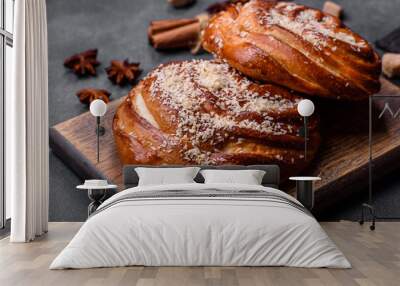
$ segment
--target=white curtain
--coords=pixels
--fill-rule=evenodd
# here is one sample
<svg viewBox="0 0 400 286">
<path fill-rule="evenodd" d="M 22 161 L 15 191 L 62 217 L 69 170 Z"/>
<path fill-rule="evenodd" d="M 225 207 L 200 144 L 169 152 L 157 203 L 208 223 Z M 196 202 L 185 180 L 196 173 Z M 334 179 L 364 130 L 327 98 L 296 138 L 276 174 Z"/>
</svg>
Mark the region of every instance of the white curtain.
<svg viewBox="0 0 400 286">
<path fill-rule="evenodd" d="M 45 0 L 16 0 L 15 4 L 14 33 L 14 48 L 13 93 L 11 97 L 6 99 L 6 187 L 11 189 L 11 231 L 10 242 L 28 242 L 48 231 L 48 182 L 49 178 L 48 161 L 48 69 L 47 34 L 46 7 Z"/>
</svg>

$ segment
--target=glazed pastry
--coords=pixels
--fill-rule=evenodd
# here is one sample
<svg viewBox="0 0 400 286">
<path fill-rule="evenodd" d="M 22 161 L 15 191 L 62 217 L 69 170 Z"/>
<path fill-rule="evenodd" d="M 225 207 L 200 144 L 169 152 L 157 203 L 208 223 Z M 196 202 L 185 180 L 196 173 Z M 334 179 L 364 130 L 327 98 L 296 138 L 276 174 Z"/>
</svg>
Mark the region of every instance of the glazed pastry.
<svg viewBox="0 0 400 286">
<path fill-rule="evenodd" d="M 289 90 L 274 85 L 254 83 L 226 64 L 217 61 L 195 60 L 193 61 L 175 62 L 161 65 L 153 71 L 134 88 L 117 110 L 113 122 L 114 137 L 119 155 L 123 164 L 184 164 L 216 165 L 227 164 L 268 164 L 277 163 L 285 169 L 294 172 L 305 166 L 304 153 L 304 139 L 299 136 L 299 129 L 303 124 L 297 112 L 297 103 L 302 99 Z M 309 161 L 313 158 L 319 144 L 318 119 L 313 116 L 310 123 Z"/>
<path fill-rule="evenodd" d="M 306 94 L 330 98 L 353 100 L 361 100 L 380 90 L 379 76 L 381 71 L 381 61 L 368 42 L 342 24 L 338 18 L 314 9 L 292 3 L 257 0 L 251 0 L 248 4 L 232 6 L 216 15 L 211 19 L 203 34 L 203 47 L 226 61 L 244 74 L 254 79 L 275 83 Z"/>
</svg>

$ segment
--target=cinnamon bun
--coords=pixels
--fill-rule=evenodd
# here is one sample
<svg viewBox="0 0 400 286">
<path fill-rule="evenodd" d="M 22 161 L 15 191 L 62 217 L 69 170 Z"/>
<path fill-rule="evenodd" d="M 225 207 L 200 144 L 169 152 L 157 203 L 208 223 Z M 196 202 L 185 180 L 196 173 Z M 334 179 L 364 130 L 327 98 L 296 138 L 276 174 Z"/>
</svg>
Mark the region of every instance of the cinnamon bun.
<svg viewBox="0 0 400 286">
<path fill-rule="evenodd" d="M 306 94 L 330 98 L 352 100 L 361 100 L 378 91 L 380 87 L 379 78 L 381 71 L 381 62 L 379 57 L 367 41 L 343 25 L 338 18 L 315 9 L 293 3 L 256 0 L 252 0 L 243 5 L 231 6 L 213 17 L 203 32 L 203 47 L 208 51 L 227 61 L 230 65 L 253 79 L 275 83 Z"/>
<path fill-rule="evenodd" d="M 216 61 L 194 60 L 192 61 L 174 62 L 161 65 L 154 70 L 135 87 L 116 111 L 113 123 L 113 131 L 117 149 L 123 164 L 184 164 L 214 165 L 229 164 L 262 164 L 276 163 L 285 169 L 294 172 L 305 166 L 304 153 L 304 140 L 299 134 L 302 123 L 296 109 L 301 97 L 286 89 L 275 85 L 254 83 L 226 64 Z M 315 155 L 320 141 L 317 117 L 313 117 L 310 123 L 309 161 Z"/>
</svg>

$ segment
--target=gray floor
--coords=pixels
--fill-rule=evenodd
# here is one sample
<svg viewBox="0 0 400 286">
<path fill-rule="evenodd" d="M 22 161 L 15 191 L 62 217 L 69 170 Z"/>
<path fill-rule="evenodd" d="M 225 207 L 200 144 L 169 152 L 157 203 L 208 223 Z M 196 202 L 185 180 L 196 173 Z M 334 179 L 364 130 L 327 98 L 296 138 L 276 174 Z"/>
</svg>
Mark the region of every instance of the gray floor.
<svg viewBox="0 0 400 286">
<path fill-rule="evenodd" d="M 114 86 L 107 78 L 104 69 L 112 59 L 123 59 L 128 58 L 133 61 L 140 61 L 143 71 L 142 76 L 160 63 L 176 59 L 194 58 L 191 54 L 186 52 L 168 53 L 158 53 L 148 46 L 146 31 L 149 21 L 156 19 L 192 16 L 204 10 L 214 0 L 198 0 L 196 4 L 189 8 L 176 10 L 170 7 L 165 0 L 47 0 L 49 55 L 49 87 L 50 125 L 56 124 L 86 111 L 86 107 L 79 102 L 75 95 L 76 91 L 85 87 L 104 88 L 112 92 L 113 99 L 123 96 L 129 91 L 129 87 L 122 88 Z M 335 0 L 344 7 L 346 24 L 372 42 L 399 26 L 400 0 Z M 50 153 L 50 221 L 82 221 L 86 219 L 86 211 L 88 200 L 85 192 L 75 191 L 75 186 L 82 182 L 59 158 Z M 79 80 L 62 66 L 64 58 L 72 54 L 90 48 L 99 48 L 99 58 L 102 64 L 98 69 L 98 76 Z M 400 216 L 400 177 L 395 174 L 386 178 L 376 199 L 379 216 Z M 328 215 L 324 219 L 358 219 L 360 200 L 355 200 Z M 321 8 L 324 1 L 307 0 L 298 2 Z M 210 57 L 207 55 L 200 55 L 197 57 Z"/>
</svg>

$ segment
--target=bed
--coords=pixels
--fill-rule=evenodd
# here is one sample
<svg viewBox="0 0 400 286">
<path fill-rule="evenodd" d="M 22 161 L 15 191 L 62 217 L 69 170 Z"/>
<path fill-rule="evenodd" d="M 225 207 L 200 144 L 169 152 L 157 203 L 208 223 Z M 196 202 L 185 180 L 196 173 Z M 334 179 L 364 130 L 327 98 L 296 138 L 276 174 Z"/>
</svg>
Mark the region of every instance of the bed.
<svg viewBox="0 0 400 286">
<path fill-rule="evenodd" d="M 217 167 L 203 166 L 202 169 L 216 168 L 231 169 L 258 169 L 267 172 L 262 179 L 262 185 L 228 184 L 203 184 L 201 175 L 197 175 L 194 183 L 145 186 L 138 186 L 138 176 L 134 169 L 138 166 L 125 166 L 123 172 L 126 189 L 106 200 L 84 224 L 72 240 L 50 265 L 50 269 L 112 267 L 136 265 L 153 266 L 277 266 L 351 268 L 350 263 L 327 235 L 312 215 L 294 198 L 278 189 L 279 181 L 279 167 L 272 165 L 261 166 L 223 166 Z"/>
</svg>

